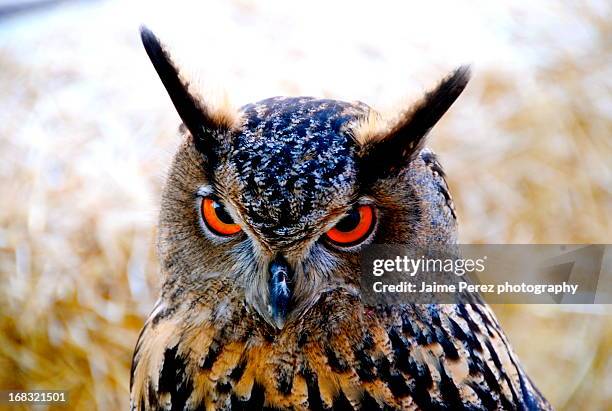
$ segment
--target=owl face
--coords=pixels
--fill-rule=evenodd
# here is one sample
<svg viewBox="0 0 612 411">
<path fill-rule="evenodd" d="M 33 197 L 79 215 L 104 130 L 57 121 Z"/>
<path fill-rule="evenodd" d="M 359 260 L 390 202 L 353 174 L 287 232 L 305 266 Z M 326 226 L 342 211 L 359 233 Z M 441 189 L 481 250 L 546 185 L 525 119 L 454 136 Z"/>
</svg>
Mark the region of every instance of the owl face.
<svg viewBox="0 0 612 411">
<path fill-rule="evenodd" d="M 322 292 L 341 287 L 357 295 L 360 272 L 360 251 L 369 243 L 408 244 L 449 241 L 454 230 L 421 224 L 435 216 L 419 184 L 419 170 L 427 166 L 428 157 L 421 152 L 425 135 L 459 95 L 467 83 L 468 69 L 460 68 L 420 102 L 390 121 L 383 121 L 366 104 L 308 98 L 273 98 L 244 106 L 237 112 L 215 110 L 192 90 L 155 36 L 144 28 L 142 32 L 143 43 L 183 122 L 184 141 L 174 159 L 163 194 L 160 219 L 159 250 L 166 287 L 191 290 L 194 294 L 206 279 L 219 276 L 230 277 L 244 298 L 244 303 L 270 325 L 280 329 L 314 304 Z"/>
</svg>

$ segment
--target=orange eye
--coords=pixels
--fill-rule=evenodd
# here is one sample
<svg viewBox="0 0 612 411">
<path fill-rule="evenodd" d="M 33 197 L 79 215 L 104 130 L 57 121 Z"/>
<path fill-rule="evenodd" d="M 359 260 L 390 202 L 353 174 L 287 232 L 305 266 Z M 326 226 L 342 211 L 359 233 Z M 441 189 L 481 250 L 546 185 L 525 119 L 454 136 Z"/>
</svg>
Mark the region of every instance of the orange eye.
<svg viewBox="0 0 612 411">
<path fill-rule="evenodd" d="M 333 228 L 326 233 L 327 238 L 337 245 L 346 246 L 356 245 L 365 239 L 373 231 L 375 220 L 375 214 L 372 206 L 368 205 L 361 205 L 354 209 L 346 216 Z"/>
<path fill-rule="evenodd" d="M 208 228 L 218 235 L 225 236 L 233 235 L 241 231 L 240 225 L 234 223 L 234 221 L 221 204 L 211 198 L 207 197 L 202 200 L 202 213 L 203 219 Z"/>
</svg>

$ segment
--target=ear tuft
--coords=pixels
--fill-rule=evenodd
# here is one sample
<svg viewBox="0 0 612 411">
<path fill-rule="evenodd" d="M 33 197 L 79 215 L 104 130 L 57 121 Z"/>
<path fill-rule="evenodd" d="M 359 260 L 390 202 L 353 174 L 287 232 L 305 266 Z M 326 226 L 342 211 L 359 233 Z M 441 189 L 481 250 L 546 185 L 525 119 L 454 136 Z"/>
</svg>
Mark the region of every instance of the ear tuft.
<svg viewBox="0 0 612 411">
<path fill-rule="evenodd" d="M 367 116 L 360 119 L 352 128 L 353 138 L 362 146 L 375 141 L 379 140 L 387 134 L 390 130 L 392 122 L 387 118 L 383 117 L 380 113 L 372 109 L 370 109 Z"/>
<path fill-rule="evenodd" d="M 463 91 L 468 83 L 471 75 L 469 66 L 461 66 L 443 80 L 432 90 L 425 94 L 423 98 L 393 119 L 386 120 L 373 111 L 365 118 L 353 127 L 353 136 L 361 147 L 362 174 L 373 179 L 391 174 L 405 167 L 420 151 L 423 147 L 426 135 L 447 111 Z"/>
<path fill-rule="evenodd" d="M 154 34 L 146 26 L 141 26 L 140 31 L 142 41 L 144 48 L 168 93 L 175 107 L 185 126 L 194 138 L 197 147 L 211 144 L 210 135 L 218 131 L 225 131 L 237 128 L 241 125 L 241 119 L 239 113 L 231 107 L 226 97 L 220 100 L 220 104 L 207 104 L 193 84 L 187 80 L 177 67 L 165 47 Z"/>
</svg>

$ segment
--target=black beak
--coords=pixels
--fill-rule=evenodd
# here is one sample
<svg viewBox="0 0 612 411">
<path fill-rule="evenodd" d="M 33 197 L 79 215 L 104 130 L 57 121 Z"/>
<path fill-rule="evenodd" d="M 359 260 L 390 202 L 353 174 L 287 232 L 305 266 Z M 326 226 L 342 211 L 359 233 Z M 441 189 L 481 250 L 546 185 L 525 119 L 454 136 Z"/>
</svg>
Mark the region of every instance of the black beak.
<svg viewBox="0 0 612 411">
<path fill-rule="evenodd" d="M 293 294 L 293 271 L 285 259 L 279 254 L 269 265 L 268 269 L 269 273 L 268 285 L 269 289 L 271 313 L 274 321 L 279 328 L 282 328 L 288 314 Z"/>
</svg>

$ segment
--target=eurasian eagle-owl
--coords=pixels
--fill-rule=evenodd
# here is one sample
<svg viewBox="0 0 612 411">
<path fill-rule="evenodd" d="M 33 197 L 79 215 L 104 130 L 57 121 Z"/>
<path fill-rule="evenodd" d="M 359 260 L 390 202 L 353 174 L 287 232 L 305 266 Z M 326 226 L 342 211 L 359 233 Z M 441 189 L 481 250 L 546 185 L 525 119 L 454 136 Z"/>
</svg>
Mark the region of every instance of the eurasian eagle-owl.
<svg viewBox="0 0 612 411">
<path fill-rule="evenodd" d="M 423 147 L 426 134 L 459 96 L 470 78 L 467 67 L 457 69 L 417 103 L 390 120 L 383 120 L 366 104 L 302 97 L 277 97 L 244 106 L 236 112 L 211 106 L 191 88 L 154 34 L 144 27 L 140 32 L 144 46 L 182 121 L 183 141 L 170 168 L 161 203 L 158 249 L 163 277 L 162 293 L 143 329 L 135 347 L 131 375 L 131 405 L 133 409 L 227 409 L 546 409 L 550 407 L 523 371 L 490 309 L 482 304 L 364 306 L 359 287 L 360 252 L 366 244 L 406 244 L 421 246 L 456 243 L 456 215 L 441 167 L 432 151 Z"/>
</svg>

